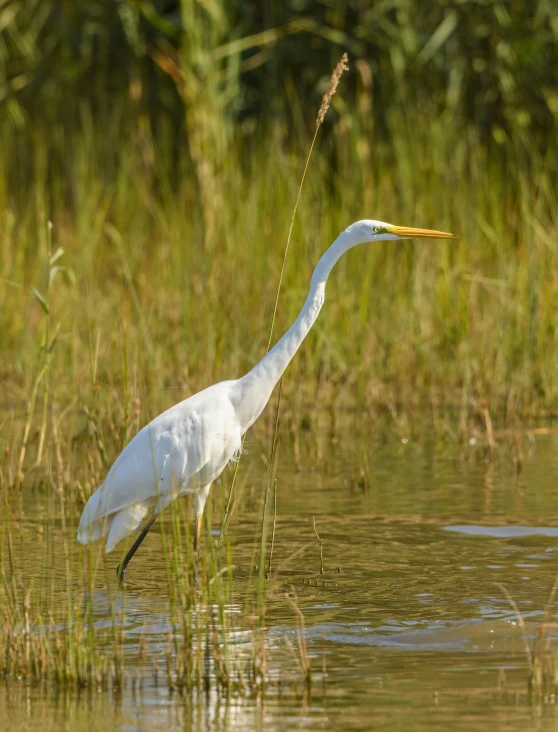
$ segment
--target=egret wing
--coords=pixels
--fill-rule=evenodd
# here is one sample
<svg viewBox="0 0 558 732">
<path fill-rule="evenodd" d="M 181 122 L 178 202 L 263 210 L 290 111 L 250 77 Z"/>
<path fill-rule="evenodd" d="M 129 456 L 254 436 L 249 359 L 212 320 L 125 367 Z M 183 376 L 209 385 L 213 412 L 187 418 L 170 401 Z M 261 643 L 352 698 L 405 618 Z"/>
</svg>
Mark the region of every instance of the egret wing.
<svg viewBox="0 0 558 732">
<path fill-rule="evenodd" d="M 211 482 L 222 470 L 240 443 L 240 430 L 235 421 L 226 383 L 222 382 L 190 398 L 168 410 L 142 429 L 125 448 L 115 462 L 103 483 L 87 502 L 79 526 L 78 539 L 84 543 L 98 539 L 109 531 L 113 520 L 120 512 L 128 511 L 119 521 L 129 534 L 141 521 L 149 509 L 162 510 L 180 493 L 185 493 Z"/>
</svg>

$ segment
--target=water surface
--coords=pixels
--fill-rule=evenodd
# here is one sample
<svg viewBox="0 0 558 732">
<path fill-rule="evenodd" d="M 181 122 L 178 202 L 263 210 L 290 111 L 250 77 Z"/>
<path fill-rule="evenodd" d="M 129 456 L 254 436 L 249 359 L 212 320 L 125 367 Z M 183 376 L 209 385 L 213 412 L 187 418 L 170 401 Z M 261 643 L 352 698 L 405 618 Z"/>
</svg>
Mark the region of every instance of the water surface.
<svg viewBox="0 0 558 732">
<path fill-rule="evenodd" d="M 297 472 L 287 450 L 282 451 L 278 479 L 277 520 L 272 579 L 274 590 L 268 602 L 267 636 L 275 674 L 293 674 L 294 666 L 285 638 L 296 638 L 296 619 L 283 594 L 293 592 L 304 615 L 306 639 L 315 677 L 310 694 L 299 687 L 269 690 L 264 699 L 235 698 L 224 700 L 216 695 L 185 695 L 169 692 L 165 684 L 146 677 L 141 689 L 126 688 L 121 692 L 90 691 L 66 695 L 25 682 L 0 684 L 0 729 L 84 730 L 265 729 L 397 729 L 462 730 L 554 729 L 557 722 L 554 704 L 532 706 L 526 697 L 527 663 L 516 615 L 498 584 L 503 583 L 522 613 L 529 638 L 534 638 L 558 570 L 558 492 L 556 488 L 558 437 L 539 436 L 519 476 L 504 453 L 491 462 L 481 449 L 463 452 L 452 446 L 418 446 L 396 439 L 366 454 L 366 441 L 357 450 L 339 443 L 332 445 L 326 468 L 310 460 Z M 128 664 L 133 665 L 141 632 L 149 634 L 152 649 L 164 649 L 169 629 L 168 602 L 160 535 L 154 530 L 131 565 L 125 594 Z M 243 496 L 229 529 L 235 563 L 232 614 L 241 613 L 260 525 L 259 514 L 265 470 L 257 448 L 252 445 L 243 460 Z M 15 551 L 27 574 L 41 583 L 46 568 L 42 536 L 54 531 L 55 547 L 76 539 L 61 522 L 52 522 L 53 507 L 42 491 L 24 490 Z M 94 599 L 97 621 L 103 622 L 108 596 L 101 585 Z M 218 506 L 226 484 L 214 487 L 214 534 L 219 528 Z M 312 516 L 324 543 L 324 574 L 320 574 L 320 546 L 314 534 Z M 52 556 L 52 568 L 63 579 L 63 569 Z"/>
</svg>

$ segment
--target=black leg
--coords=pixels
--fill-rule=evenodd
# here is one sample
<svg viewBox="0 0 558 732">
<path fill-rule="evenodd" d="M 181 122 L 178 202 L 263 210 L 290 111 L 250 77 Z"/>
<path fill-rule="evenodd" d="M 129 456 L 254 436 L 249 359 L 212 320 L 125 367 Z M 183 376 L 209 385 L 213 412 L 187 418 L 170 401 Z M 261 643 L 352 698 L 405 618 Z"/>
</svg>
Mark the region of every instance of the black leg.
<svg viewBox="0 0 558 732">
<path fill-rule="evenodd" d="M 124 579 L 127 566 L 137 550 L 145 538 L 149 530 L 157 517 L 158 513 L 154 513 L 142 530 L 138 537 L 130 549 L 121 563 L 117 568 L 116 572 L 118 581 L 123 581 Z"/>
</svg>

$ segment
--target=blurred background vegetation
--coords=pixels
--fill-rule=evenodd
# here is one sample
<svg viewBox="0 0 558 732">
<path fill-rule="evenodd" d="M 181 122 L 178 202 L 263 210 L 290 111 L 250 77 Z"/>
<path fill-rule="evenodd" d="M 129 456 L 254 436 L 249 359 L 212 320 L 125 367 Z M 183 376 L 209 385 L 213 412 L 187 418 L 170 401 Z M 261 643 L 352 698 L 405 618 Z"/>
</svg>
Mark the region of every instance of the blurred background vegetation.
<svg viewBox="0 0 558 732">
<path fill-rule="evenodd" d="M 311 123 L 331 70 L 343 50 L 348 51 L 354 66 L 330 123 L 345 115 L 354 124 L 360 121 L 361 147 L 369 145 L 373 128 L 375 144 L 390 141 L 389 115 L 397 108 L 410 116 L 441 117 L 462 135 L 473 129 L 479 141 L 507 153 L 518 141 L 545 149 L 549 138 L 556 136 L 558 117 L 558 17 L 553 0 L 437 0 L 426 3 L 415 0 L 356 1 L 263 0 L 259 2 L 204 0 L 2 0 L 0 7 L 0 102 L 3 118 L 25 138 L 44 137 L 49 162 L 63 167 L 86 123 L 103 131 L 118 119 L 116 138 L 105 142 L 109 156 L 119 142 L 133 135 L 148 159 L 154 144 L 163 145 L 175 170 L 187 155 L 199 171 L 202 196 L 214 169 L 234 139 L 246 145 L 279 125 L 285 138 Z"/>
<path fill-rule="evenodd" d="M 385 110 L 394 105 L 427 107 L 437 114 L 446 113 L 463 128 L 474 126 L 486 141 L 493 139 L 503 146 L 513 133 L 543 138 L 555 132 L 558 115 L 558 21 L 553 0 L 437 0 L 427 3 L 410 0 L 363 1 L 263 0 L 259 2 L 204 0 L 94 0 L 86 1 L 2 0 L 0 20 L 0 102 L 13 127 L 54 133 L 61 124 L 67 133 L 80 126 L 86 109 L 102 124 L 124 109 L 128 125 L 148 124 L 152 133 L 169 124 L 177 143 L 189 133 L 185 116 L 205 95 L 213 100 L 212 112 L 231 124 L 231 135 L 249 135 L 279 121 L 292 128 L 294 121 L 287 87 L 304 101 L 304 116 L 309 124 L 332 68 L 343 50 L 348 51 L 356 69 L 344 92 L 344 103 L 354 109 L 363 86 L 373 92 L 372 114 L 380 132 L 386 133 Z"/>
<path fill-rule="evenodd" d="M 276 334 L 291 322 L 303 300 L 311 267 L 340 229 L 362 216 L 451 230 L 461 235 L 458 245 L 408 243 L 361 251 L 339 265 L 322 319 L 292 369 L 292 425 L 308 424 L 307 408 L 319 392 L 332 413 L 343 406 L 385 413 L 401 433 L 412 431 L 414 416 L 426 405 L 440 431 L 465 440 L 475 423 L 484 428 L 489 411 L 503 421 L 553 415 L 558 405 L 556 314 L 558 307 L 557 245 L 558 17 L 554 0 L 284 0 L 182 0 L 0 0 L 0 366 L 2 404 L 23 419 L 3 423 L 5 445 L 18 445 L 30 413 L 46 416 L 76 402 L 89 410 L 84 422 L 98 435 L 104 419 L 116 437 L 113 452 L 153 413 L 216 379 L 239 375 L 263 354 L 290 215 L 319 104 L 333 68 L 345 50 L 351 64 L 322 129 L 297 220 Z"/>
</svg>

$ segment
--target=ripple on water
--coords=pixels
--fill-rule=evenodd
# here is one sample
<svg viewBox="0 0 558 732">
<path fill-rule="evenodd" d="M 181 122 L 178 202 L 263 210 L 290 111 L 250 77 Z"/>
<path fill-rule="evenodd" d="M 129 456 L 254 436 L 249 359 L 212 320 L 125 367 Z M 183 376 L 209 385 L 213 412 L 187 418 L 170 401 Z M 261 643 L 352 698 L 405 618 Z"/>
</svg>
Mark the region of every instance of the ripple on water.
<svg viewBox="0 0 558 732">
<path fill-rule="evenodd" d="M 558 527 L 543 527 L 512 525 L 493 526 L 477 525 L 450 525 L 443 527 L 445 531 L 454 532 L 462 534 L 477 536 L 484 536 L 503 539 L 514 538 L 519 538 L 529 536 L 545 536 L 558 538 Z"/>
<path fill-rule="evenodd" d="M 313 683 L 313 703 L 265 700 L 265 724 L 262 704 L 243 699 L 211 708 L 212 729 L 316 729 L 369 729 L 494 730 L 502 712 L 510 729 L 526 729 L 530 723 L 530 708 L 495 701 L 500 669 L 505 668 L 510 689 L 526 689 L 526 662 L 520 626 L 497 582 L 503 583 L 521 611 L 529 641 L 535 638 L 555 577 L 558 528 L 546 525 L 558 517 L 558 492 L 554 489 L 558 462 L 557 440 L 537 443 L 537 461 L 526 461 L 520 479 L 503 464 L 453 460 L 442 451 L 369 450 L 365 439 L 352 456 L 346 443 L 342 449 L 352 462 L 343 466 L 332 447 L 324 473 L 289 470 L 285 454 L 278 475 L 278 512 L 273 581 L 277 590 L 267 609 L 268 642 L 274 670 L 290 672 L 295 665 L 299 630 L 294 609 L 283 601 L 286 593 L 294 596 L 304 616 L 304 632 L 316 679 L 327 665 L 326 700 L 316 702 L 321 684 Z M 163 664 L 171 626 L 165 565 L 159 529 L 152 532 L 131 567 L 127 592 L 114 598 L 102 588 L 93 595 L 96 627 L 104 627 L 113 601 L 126 632 L 125 663 L 136 664 L 140 637 L 147 637 L 155 658 Z M 54 596 L 63 598 L 66 585 L 62 524 L 50 515 L 48 501 L 30 490 L 22 495 L 22 516 L 14 549 L 21 575 L 47 588 L 54 578 Z M 251 635 L 243 630 L 247 595 L 254 590 L 247 578 L 254 563 L 254 542 L 259 542 L 258 491 L 266 482 L 255 467 L 228 531 L 235 563 L 233 598 L 239 603 L 228 608 L 232 644 L 250 649 Z M 195 703 L 147 680 L 141 700 L 126 691 L 112 707 L 103 693 L 95 697 L 109 729 L 190 729 L 180 705 Z M 12 701 L 0 697 L 0 730 L 4 720 L 29 703 L 14 696 Z M 45 726 L 45 707 L 38 698 L 36 717 L 42 729 L 59 730 L 59 716 Z M 313 530 L 314 513 L 323 539 L 324 575 L 320 571 L 320 548 Z M 366 486 L 350 478 L 365 465 Z M 215 509 L 212 535 L 219 535 L 220 517 Z M 55 543 L 52 568 L 45 562 L 50 556 L 48 537 Z M 115 559 L 108 558 L 108 570 L 113 577 Z M 85 705 L 77 716 L 89 723 Z M 218 507 L 219 486 L 211 496 Z"/>
</svg>

